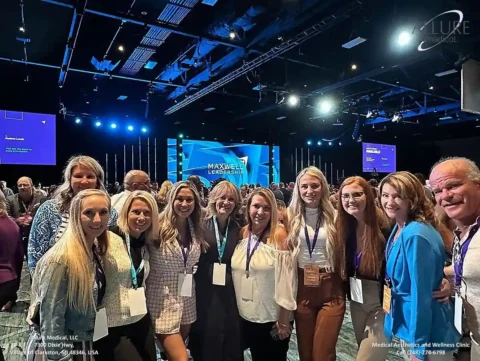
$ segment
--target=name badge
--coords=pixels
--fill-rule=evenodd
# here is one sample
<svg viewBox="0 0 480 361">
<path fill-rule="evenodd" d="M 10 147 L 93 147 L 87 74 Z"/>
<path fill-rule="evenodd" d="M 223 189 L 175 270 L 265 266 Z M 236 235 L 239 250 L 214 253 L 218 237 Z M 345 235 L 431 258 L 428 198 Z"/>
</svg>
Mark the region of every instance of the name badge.
<svg viewBox="0 0 480 361">
<path fill-rule="evenodd" d="M 213 285 L 225 286 L 226 282 L 226 264 L 220 263 L 214 263 L 213 272 Z"/>
<path fill-rule="evenodd" d="M 361 279 L 353 278 L 355 277 L 350 277 L 350 287 L 351 297 L 352 301 L 362 304 L 363 304 L 363 292 L 362 283 Z"/>
<path fill-rule="evenodd" d="M 383 309 L 386 314 L 390 314 L 391 310 L 391 288 L 385 285 L 384 287 L 383 300 Z"/>
<path fill-rule="evenodd" d="M 454 310 L 454 323 L 455 327 L 460 334 L 463 335 L 462 320 L 463 322 L 463 300 L 461 296 L 456 292 L 455 291 Z"/>
<path fill-rule="evenodd" d="M 179 289 L 180 296 L 187 297 L 192 297 L 193 279 L 193 275 L 191 274 L 180 273 L 178 279 L 178 291 Z"/>
<path fill-rule="evenodd" d="M 315 265 L 305 265 L 304 268 L 304 285 L 310 287 L 318 287 L 319 285 L 319 266 Z"/>
<path fill-rule="evenodd" d="M 97 311 L 95 318 L 95 324 L 94 329 L 93 340 L 94 342 L 98 340 L 107 336 L 108 334 L 108 324 L 107 319 L 106 308 L 102 308 Z"/>
<path fill-rule="evenodd" d="M 128 292 L 129 304 L 130 310 L 130 314 L 132 317 L 147 314 L 147 310 L 145 292 L 145 287 L 139 287 L 136 289 L 129 289 Z"/>
<path fill-rule="evenodd" d="M 249 301 L 253 301 L 253 280 L 252 276 L 247 278 L 245 274 L 242 278 L 241 287 L 241 296 L 243 300 Z"/>
</svg>

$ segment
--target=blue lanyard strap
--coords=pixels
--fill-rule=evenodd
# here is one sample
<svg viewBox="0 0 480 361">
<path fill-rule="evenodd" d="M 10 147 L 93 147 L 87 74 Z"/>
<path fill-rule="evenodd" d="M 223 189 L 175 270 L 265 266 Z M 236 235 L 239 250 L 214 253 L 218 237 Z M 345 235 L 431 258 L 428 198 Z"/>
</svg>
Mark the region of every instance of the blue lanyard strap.
<svg viewBox="0 0 480 361">
<path fill-rule="evenodd" d="M 305 227 L 304 228 L 305 237 L 310 258 L 312 258 L 313 251 L 315 248 L 317 242 L 320 226 L 320 216 L 318 216 L 313 240 L 311 243 L 310 238 L 308 232 L 306 221 L 306 214 L 304 214 Z"/>
<path fill-rule="evenodd" d="M 218 224 L 217 222 L 217 218 L 214 214 L 213 219 L 213 220 L 215 231 L 216 240 L 218 253 L 219 258 L 218 259 L 220 264 L 225 250 L 228 234 L 228 230 L 230 221 L 230 217 L 228 220 L 225 232 L 225 234 L 221 240 Z"/>
<path fill-rule="evenodd" d="M 249 276 L 249 269 L 251 260 L 261 241 L 261 237 L 257 239 L 255 244 L 253 248 L 250 253 L 251 245 L 251 237 L 252 233 L 250 231 L 249 233 L 247 245 L 246 262 L 246 273 L 247 279 Z"/>
<path fill-rule="evenodd" d="M 460 247 L 460 239 L 457 244 L 454 248 L 454 270 L 455 286 L 460 287 L 463 276 L 463 270 L 465 258 L 471 242 L 474 236 L 478 230 L 480 226 L 476 225 L 471 228 L 469 232 L 468 237 Z"/>
<path fill-rule="evenodd" d="M 138 274 L 142 271 L 144 267 L 144 262 L 145 264 L 143 257 L 141 262 L 139 266 L 136 271 L 135 269 L 131 255 L 130 244 L 130 238 L 128 234 L 125 235 L 125 240 L 127 251 L 128 254 L 131 262 L 131 270 L 132 282 L 134 289 L 138 289 L 138 285 L 137 274 Z"/>
</svg>

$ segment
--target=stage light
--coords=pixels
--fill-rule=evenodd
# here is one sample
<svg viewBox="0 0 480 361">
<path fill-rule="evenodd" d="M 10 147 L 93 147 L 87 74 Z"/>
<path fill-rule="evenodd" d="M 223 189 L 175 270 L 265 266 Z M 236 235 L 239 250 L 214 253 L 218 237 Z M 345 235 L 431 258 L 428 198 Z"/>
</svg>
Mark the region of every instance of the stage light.
<svg viewBox="0 0 480 361">
<path fill-rule="evenodd" d="M 99 121 L 97 121 L 96 123 L 95 121 L 95 126 L 98 127 L 99 127 L 103 124 Z"/>
<path fill-rule="evenodd" d="M 317 141 L 317 145 L 320 146 L 322 145 L 322 142 L 321 141 Z"/>
<path fill-rule="evenodd" d="M 181 139 L 185 136 L 181 133 L 179 133 L 178 137 Z"/>
<path fill-rule="evenodd" d="M 300 100 L 298 96 L 292 94 L 292 95 L 289 96 L 288 100 L 288 104 L 293 107 L 297 106 L 298 105 Z"/>
<path fill-rule="evenodd" d="M 343 143 L 339 142 L 339 146 L 342 146 L 342 144 Z"/>
<path fill-rule="evenodd" d="M 236 36 L 235 31 L 231 30 L 230 30 L 229 35 L 230 39 L 233 39 L 231 40 L 235 39 Z"/>
<path fill-rule="evenodd" d="M 123 52 L 124 50 L 124 48 L 121 44 L 118 48 L 119 51 Z"/>
<path fill-rule="evenodd" d="M 412 38 L 411 34 L 410 33 L 406 31 L 402 31 L 399 35 L 397 41 L 398 45 L 403 46 L 401 47 L 408 45 L 410 42 Z"/>
<path fill-rule="evenodd" d="M 333 103 L 329 100 L 327 99 L 323 99 L 320 103 L 320 109 L 322 113 L 329 113 L 332 111 L 333 107 Z"/>
<path fill-rule="evenodd" d="M 130 125 L 127 127 L 128 131 L 133 131 L 134 129 L 135 128 L 131 125 Z"/>
<path fill-rule="evenodd" d="M 110 127 L 113 129 L 116 129 L 117 127 L 116 123 L 111 123 Z"/>
<path fill-rule="evenodd" d="M 147 128 L 146 127 L 142 127 L 141 130 L 142 133 L 146 133 L 147 132 Z"/>
<path fill-rule="evenodd" d="M 327 143 L 329 144 L 330 147 L 332 144 L 332 142 Z"/>
<path fill-rule="evenodd" d="M 430 85 L 429 90 L 433 90 L 434 88 L 435 87 L 431 86 Z"/>
<path fill-rule="evenodd" d="M 312 141 L 308 140 L 307 143 L 307 145 L 312 145 Z"/>
<path fill-rule="evenodd" d="M 75 121 L 76 124 L 80 124 L 81 123 L 81 119 L 80 118 L 76 118 Z"/>
<path fill-rule="evenodd" d="M 25 31 L 25 27 L 24 26 L 20 26 L 19 29 L 20 32 L 24 33 Z"/>
<path fill-rule="evenodd" d="M 357 70 L 357 65 L 356 64 L 352 64 L 351 66 L 351 70 Z"/>
</svg>

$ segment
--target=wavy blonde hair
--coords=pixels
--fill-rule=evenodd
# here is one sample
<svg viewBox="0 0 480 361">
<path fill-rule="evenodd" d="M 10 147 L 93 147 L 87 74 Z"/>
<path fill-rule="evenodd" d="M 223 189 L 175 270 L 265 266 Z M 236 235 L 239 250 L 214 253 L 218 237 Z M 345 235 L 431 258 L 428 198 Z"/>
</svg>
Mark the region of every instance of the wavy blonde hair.
<svg viewBox="0 0 480 361">
<path fill-rule="evenodd" d="M 209 195 L 208 202 L 205 212 L 205 219 L 208 219 L 212 217 L 217 214 L 216 207 L 216 202 L 222 197 L 229 193 L 233 194 L 235 204 L 232 212 L 230 216 L 235 219 L 239 220 L 239 212 L 241 208 L 241 198 L 240 193 L 237 187 L 232 183 L 228 181 L 220 181 L 212 190 Z"/>
<path fill-rule="evenodd" d="M 415 221 L 424 223 L 428 223 L 435 227 L 437 227 L 433 204 L 430 199 L 427 198 L 424 187 L 420 181 L 412 173 L 404 171 L 391 173 L 382 180 L 379 187 L 379 199 L 380 205 L 384 185 L 388 184 L 394 188 L 402 199 L 408 200 L 410 207 L 409 206 L 408 219 L 410 221 Z"/>
<path fill-rule="evenodd" d="M 63 178 L 64 179 L 63 184 L 58 187 L 53 196 L 59 208 L 63 212 L 68 211 L 71 202 L 74 196 L 73 190 L 71 184 L 71 180 L 74 168 L 78 166 L 82 166 L 91 170 L 96 175 L 96 188 L 108 194 L 108 193 L 104 185 L 104 171 L 100 164 L 94 159 L 88 156 L 79 155 L 70 158 L 64 171 Z"/>
<path fill-rule="evenodd" d="M 166 205 L 167 201 L 167 197 L 169 192 L 172 188 L 173 187 L 173 183 L 169 180 L 165 180 L 161 185 L 161 186 L 157 195 L 157 203 L 163 207 Z"/>
<path fill-rule="evenodd" d="M 49 254 L 48 261 L 61 263 L 67 265 L 68 275 L 67 300 L 69 307 L 77 310 L 82 314 L 87 314 L 88 311 L 95 309 L 93 296 L 94 268 L 92 264 L 92 250 L 89 250 L 81 222 L 81 218 L 84 202 L 88 197 L 97 196 L 104 197 L 107 203 L 108 212 L 110 212 L 111 205 L 110 198 L 107 194 L 100 190 L 94 189 L 88 189 L 80 192 L 72 199 L 70 207 L 70 219 L 67 228 L 61 238 L 52 248 Z M 97 237 L 95 244 L 101 257 L 105 254 L 108 248 L 108 231 L 107 226 L 103 233 Z"/>
<path fill-rule="evenodd" d="M 145 191 L 136 190 L 138 191 L 131 192 L 126 199 L 124 205 L 119 214 L 118 221 L 118 226 L 120 231 L 124 234 L 129 234 L 128 217 L 132 205 L 135 200 L 140 200 L 147 204 L 151 211 L 151 226 L 145 232 L 145 241 L 150 244 L 154 242 L 158 237 L 159 227 L 159 213 L 157 203 L 154 198 L 151 194 Z"/>
<path fill-rule="evenodd" d="M 256 188 L 250 194 L 247 199 L 246 212 L 247 224 L 242 230 L 243 237 L 247 237 L 248 233 L 252 231 L 252 227 L 253 223 L 251 219 L 249 210 L 254 196 L 258 195 L 264 198 L 267 202 L 271 210 L 270 216 L 270 220 L 266 228 L 266 232 L 264 236 L 267 240 L 267 245 L 277 248 L 279 239 L 277 239 L 278 233 L 277 231 L 280 226 L 278 220 L 278 215 L 275 196 L 271 190 L 267 188 Z"/>
<path fill-rule="evenodd" d="M 157 247 L 174 244 L 180 236 L 179 232 L 176 226 L 176 222 L 177 216 L 174 209 L 174 203 L 177 196 L 181 189 L 187 188 L 192 192 L 194 199 L 194 209 L 189 218 L 193 225 L 194 233 L 193 237 L 198 241 L 204 250 L 206 246 L 203 236 L 202 224 L 203 214 L 200 197 L 194 185 L 189 182 L 182 181 L 174 184 L 172 189 L 168 194 L 166 208 L 159 214 L 159 237 L 152 243 Z"/>
<path fill-rule="evenodd" d="M 327 233 L 326 252 L 326 257 L 329 268 L 334 269 L 336 263 L 335 259 L 334 244 L 333 238 L 334 234 L 335 211 L 329 199 L 330 197 L 329 185 L 323 173 L 317 167 L 311 166 L 301 171 L 297 176 L 290 203 L 288 210 L 289 227 L 290 233 L 287 241 L 290 249 L 294 249 L 300 247 L 299 238 L 300 232 L 305 222 L 304 218 L 305 208 L 305 204 L 301 197 L 300 190 L 300 179 L 305 175 L 309 175 L 318 179 L 321 185 L 321 197 L 318 208 L 319 215 L 323 225 L 326 229 Z"/>
</svg>

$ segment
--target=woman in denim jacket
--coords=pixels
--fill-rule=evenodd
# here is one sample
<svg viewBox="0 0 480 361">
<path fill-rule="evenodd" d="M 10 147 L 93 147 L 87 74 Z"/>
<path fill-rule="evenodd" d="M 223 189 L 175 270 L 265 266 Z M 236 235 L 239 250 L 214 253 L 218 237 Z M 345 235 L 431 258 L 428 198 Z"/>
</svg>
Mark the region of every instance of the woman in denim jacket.
<svg viewBox="0 0 480 361">
<path fill-rule="evenodd" d="M 27 319 L 33 330 L 28 343 L 28 360 L 94 360 L 91 342 L 93 340 L 97 306 L 101 304 L 106 288 L 105 276 L 100 260 L 107 250 L 108 245 L 107 226 L 110 215 L 110 199 L 103 191 L 94 189 L 80 191 L 72 200 L 70 210 L 70 222 L 63 236 L 39 261 L 33 278 L 32 293 L 32 300 Z"/>
</svg>

